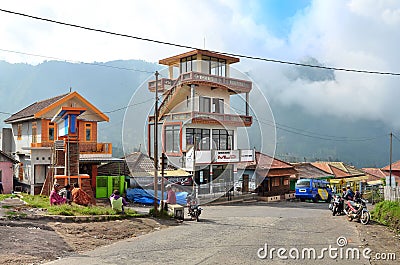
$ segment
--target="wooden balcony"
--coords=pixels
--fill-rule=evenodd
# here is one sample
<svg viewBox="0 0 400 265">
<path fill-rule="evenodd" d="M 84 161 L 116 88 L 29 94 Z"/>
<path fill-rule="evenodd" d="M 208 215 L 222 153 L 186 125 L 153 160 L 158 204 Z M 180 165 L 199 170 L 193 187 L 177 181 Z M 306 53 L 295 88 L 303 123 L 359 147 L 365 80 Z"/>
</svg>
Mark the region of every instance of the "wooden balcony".
<svg viewBox="0 0 400 265">
<path fill-rule="evenodd" d="M 165 114 L 160 117 L 159 121 L 163 122 L 164 121 L 186 121 L 191 120 L 192 123 L 203 124 L 215 124 L 230 125 L 238 127 L 250 127 L 252 124 L 252 116 L 239 115 L 231 114 L 211 113 L 191 112 L 183 112 L 181 113 L 171 113 Z M 149 116 L 149 123 L 154 123 L 154 116 Z"/>
<path fill-rule="evenodd" d="M 112 154 L 112 144 L 110 143 L 106 143 L 86 142 L 80 142 L 79 145 L 79 152 L 82 154 Z M 50 148 L 54 146 L 54 142 L 44 142 L 40 143 L 31 143 L 31 148 L 39 148 L 48 147 Z"/>
<path fill-rule="evenodd" d="M 197 72 L 190 72 L 181 74 L 178 78 L 174 80 L 165 78 L 161 78 L 158 82 L 158 88 L 159 92 L 163 92 L 169 89 L 173 86 L 178 85 L 182 83 L 192 83 L 207 82 L 211 84 L 209 85 L 215 84 L 219 84 L 227 87 L 238 93 L 242 93 L 249 92 L 252 88 L 252 82 L 244 80 L 220 76 Z M 148 84 L 148 88 L 151 92 L 155 91 L 156 82 L 151 80 Z"/>
</svg>

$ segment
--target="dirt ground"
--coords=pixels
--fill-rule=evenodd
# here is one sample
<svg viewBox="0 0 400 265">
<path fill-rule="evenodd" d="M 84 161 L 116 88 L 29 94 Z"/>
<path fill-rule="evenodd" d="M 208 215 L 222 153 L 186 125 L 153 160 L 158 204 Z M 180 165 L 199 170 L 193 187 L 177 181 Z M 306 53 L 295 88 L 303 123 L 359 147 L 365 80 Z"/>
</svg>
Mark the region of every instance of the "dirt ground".
<svg viewBox="0 0 400 265">
<path fill-rule="evenodd" d="M 149 218 L 134 218 L 130 219 L 100 222 L 87 222 L 83 223 L 67 222 L 57 222 L 40 220 L 36 221 L 18 220 L 11 221 L 7 220 L 0 221 L 0 264 L 38 264 L 56 259 L 73 254 L 91 250 L 101 246 L 111 244 L 123 239 L 135 237 L 173 225 L 174 221 L 164 220 L 157 220 Z"/>
</svg>

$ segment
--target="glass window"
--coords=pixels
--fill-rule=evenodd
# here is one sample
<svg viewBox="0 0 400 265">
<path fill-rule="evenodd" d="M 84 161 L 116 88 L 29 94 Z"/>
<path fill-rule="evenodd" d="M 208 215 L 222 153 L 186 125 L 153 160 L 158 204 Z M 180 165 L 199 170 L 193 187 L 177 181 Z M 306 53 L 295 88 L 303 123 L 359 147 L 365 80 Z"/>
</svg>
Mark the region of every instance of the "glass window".
<svg viewBox="0 0 400 265">
<path fill-rule="evenodd" d="M 224 111 L 224 100 L 222 99 L 217 98 L 213 98 L 212 101 L 213 102 L 212 105 L 212 112 L 217 113 L 222 113 L 223 115 Z"/>
<path fill-rule="evenodd" d="M 92 132 L 92 128 L 91 124 L 85 124 L 85 140 L 87 141 L 91 141 Z"/>
<path fill-rule="evenodd" d="M 49 123 L 48 134 L 48 138 L 51 142 L 52 141 L 55 139 L 55 127 L 54 123 Z"/>
<path fill-rule="evenodd" d="M 188 149 L 194 146 L 194 141 L 196 141 L 197 150 L 210 150 L 210 131 L 209 129 L 187 128 L 186 131 L 186 148 Z"/>
<path fill-rule="evenodd" d="M 208 113 L 209 113 L 211 112 L 211 108 L 210 104 L 211 102 L 211 98 L 207 97 L 204 97 L 200 96 L 199 99 L 199 112 Z"/>
<path fill-rule="evenodd" d="M 196 62 L 197 56 L 191 56 L 189 57 L 181 58 L 180 61 L 180 73 L 185 73 L 187 72 L 196 71 L 197 67 L 196 66 Z"/>
<path fill-rule="evenodd" d="M 214 129 L 212 133 L 213 147 L 213 149 L 222 150 L 232 150 L 233 148 L 233 130 L 215 129 Z"/>
<path fill-rule="evenodd" d="M 37 143 L 37 122 L 32 122 L 32 143 Z"/>
<path fill-rule="evenodd" d="M 18 124 L 17 127 L 17 140 L 21 140 L 22 138 L 22 124 Z"/>
<path fill-rule="evenodd" d="M 180 153 L 180 125 L 166 125 L 164 128 L 164 146 L 165 152 L 170 153 Z"/>
</svg>

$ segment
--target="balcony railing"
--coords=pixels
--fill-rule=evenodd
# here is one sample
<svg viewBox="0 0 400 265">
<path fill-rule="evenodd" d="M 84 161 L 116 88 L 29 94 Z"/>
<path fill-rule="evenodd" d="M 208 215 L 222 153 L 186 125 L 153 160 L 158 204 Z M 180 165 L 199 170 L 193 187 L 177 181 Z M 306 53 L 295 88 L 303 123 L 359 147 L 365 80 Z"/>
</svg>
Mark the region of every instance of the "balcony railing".
<svg viewBox="0 0 400 265">
<path fill-rule="evenodd" d="M 86 142 L 80 142 L 79 145 L 79 152 L 82 154 L 112 154 L 112 144 L 110 143 L 106 143 Z M 54 142 L 44 142 L 40 143 L 31 143 L 31 147 L 33 148 L 48 147 L 52 147 L 54 146 Z"/>
<path fill-rule="evenodd" d="M 182 83 L 190 82 L 195 81 L 203 81 L 215 83 L 220 84 L 226 86 L 235 91 L 240 93 L 249 92 L 252 88 L 252 82 L 233 78 L 214 75 L 204 73 L 196 72 L 189 72 L 181 74 L 178 78 L 174 80 L 165 78 L 158 80 L 158 91 L 162 92 L 167 90 L 173 86 Z M 151 80 L 148 84 L 149 90 L 153 92 L 155 91 L 156 82 Z"/>
<path fill-rule="evenodd" d="M 110 143 L 100 143 L 80 142 L 79 145 L 79 149 L 81 154 L 112 154 L 112 144 Z"/>
<path fill-rule="evenodd" d="M 239 127 L 248 127 L 252 125 L 252 116 L 239 115 L 231 114 L 211 113 L 190 112 L 184 112 L 180 113 L 170 113 L 162 115 L 159 120 L 162 121 L 186 121 L 191 120 L 192 123 L 211 124 L 227 124 Z M 149 123 L 154 123 L 154 116 L 149 116 Z"/>
</svg>

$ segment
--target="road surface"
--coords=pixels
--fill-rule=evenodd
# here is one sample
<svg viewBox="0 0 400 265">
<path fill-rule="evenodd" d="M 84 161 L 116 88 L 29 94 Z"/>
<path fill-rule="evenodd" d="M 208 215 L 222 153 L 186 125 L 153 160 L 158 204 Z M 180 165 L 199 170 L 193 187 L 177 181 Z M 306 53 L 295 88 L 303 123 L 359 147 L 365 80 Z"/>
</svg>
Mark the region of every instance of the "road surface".
<svg viewBox="0 0 400 265">
<path fill-rule="evenodd" d="M 257 203 L 249 205 L 244 204 L 232 206 L 205 206 L 199 222 L 185 220 L 181 225 L 123 241 L 75 256 L 51 262 L 49 264 L 63 264 L 67 265 L 84 264 L 229 264 L 370 264 L 368 260 L 363 257 L 365 247 L 359 238 L 354 222 L 348 222 L 344 216 L 332 216 L 325 203 L 289 202 L 280 202 L 276 203 Z M 339 247 L 337 240 L 341 238 Z M 359 259 L 355 258 L 358 252 Z"/>
</svg>

